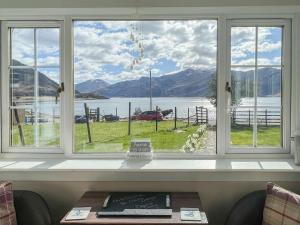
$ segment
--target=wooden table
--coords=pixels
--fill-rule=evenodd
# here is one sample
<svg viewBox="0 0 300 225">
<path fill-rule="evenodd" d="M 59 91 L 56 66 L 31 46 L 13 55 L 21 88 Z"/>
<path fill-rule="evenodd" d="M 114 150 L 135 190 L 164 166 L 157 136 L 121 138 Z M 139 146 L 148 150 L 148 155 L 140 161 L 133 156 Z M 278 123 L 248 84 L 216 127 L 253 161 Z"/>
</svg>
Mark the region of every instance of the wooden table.
<svg viewBox="0 0 300 225">
<path fill-rule="evenodd" d="M 96 212 L 100 210 L 105 199 L 109 193 L 107 192 L 86 192 L 74 207 L 92 207 L 90 214 L 86 220 L 66 221 L 65 218 L 67 215 L 61 220 L 60 224 L 65 225 L 86 225 L 90 224 L 99 225 L 123 225 L 123 224 L 127 225 L 131 224 L 136 225 L 136 224 L 141 225 L 171 225 L 171 224 L 183 225 L 187 224 L 190 225 L 209 224 L 208 223 L 205 213 L 204 213 L 198 193 L 186 192 L 177 192 L 171 193 L 171 207 L 173 210 L 172 217 L 108 217 L 97 217 Z M 180 208 L 184 208 L 199 208 L 201 212 L 202 220 L 200 221 L 181 221 L 180 216 Z"/>
</svg>

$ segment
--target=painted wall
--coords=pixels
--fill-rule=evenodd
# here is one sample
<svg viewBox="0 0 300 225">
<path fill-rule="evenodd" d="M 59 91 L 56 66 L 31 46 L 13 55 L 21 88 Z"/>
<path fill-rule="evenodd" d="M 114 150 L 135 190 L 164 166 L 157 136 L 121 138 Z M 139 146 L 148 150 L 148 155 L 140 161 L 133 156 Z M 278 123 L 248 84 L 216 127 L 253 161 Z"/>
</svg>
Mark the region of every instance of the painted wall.
<svg viewBox="0 0 300 225">
<path fill-rule="evenodd" d="M 284 5 L 300 5 L 300 0 L 183 0 L 120 0 L 0 0 L 0 8 L 61 8 L 59 7 L 71 8 L 108 7 L 132 7 L 136 6 L 141 7 L 198 7 L 235 6 L 261 6 Z"/>
<path fill-rule="evenodd" d="M 43 196 L 49 204 L 57 225 L 63 216 L 73 205 L 85 191 L 91 190 L 104 191 L 183 191 L 187 191 L 198 192 L 201 198 L 203 206 L 207 213 L 211 225 L 223 225 L 226 217 L 229 211 L 235 202 L 245 194 L 255 190 L 264 189 L 266 184 L 265 182 L 30 182 L 13 182 L 14 189 L 31 190 L 37 192 Z M 280 185 L 297 193 L 300 193 L 300 182 L 276 182 Z"/>
</svg>

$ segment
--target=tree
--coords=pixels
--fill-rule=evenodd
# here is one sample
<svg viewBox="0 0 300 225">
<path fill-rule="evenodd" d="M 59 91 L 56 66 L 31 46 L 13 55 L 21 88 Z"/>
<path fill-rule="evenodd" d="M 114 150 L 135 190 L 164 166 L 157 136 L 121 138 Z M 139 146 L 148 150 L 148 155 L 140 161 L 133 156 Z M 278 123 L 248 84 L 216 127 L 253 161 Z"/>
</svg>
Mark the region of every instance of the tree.
<svg viewBox="0 0 300 225">
<path fill-rule="evenodd" d="M 236 71 L 232 71 L 231 82 L 231 103 L 233 106 L 237 106 L 240 105 L 242 96 L 243 97 L 246 97 L 246 92 L 245 94 L 246 87 L 245 82 L 244 80 L 240 81 L 241 80 L 237 79 L 238 73 L 237 75 Z M 209 83 L 210 97 L 210 103 L 216 107 L 217 105 L 217 78 L 216 74 L 214 74 L 211 79 Z M 240 82 L 241 88 L 241 93 L 236 93 L 237 89 L 235 88 L 238 86 L 238 82 Z M 251 86 L 252 88 L 254 87 L 252 86 Z"/>
</svg>

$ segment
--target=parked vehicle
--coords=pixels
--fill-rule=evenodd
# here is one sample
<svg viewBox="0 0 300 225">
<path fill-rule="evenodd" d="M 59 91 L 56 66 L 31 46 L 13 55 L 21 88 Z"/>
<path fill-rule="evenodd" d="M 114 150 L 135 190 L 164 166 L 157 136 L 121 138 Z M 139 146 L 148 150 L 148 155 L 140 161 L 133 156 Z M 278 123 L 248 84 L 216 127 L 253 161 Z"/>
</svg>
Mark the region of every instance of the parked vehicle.
<svg viewBox="0 0 300 225">
<path fill-rule="evenodd" d="M 163 120 L 163 116 L 161 112 L 151 111 L 146 111 L 144 112 L 140 113 L 142 114 L 132 116 L 132 120 L 145 120 L 149 121 L 156 120 L 156 116 L 158 121 Z"/>
<path fill-rule="evenodd" d="M 79 115 L 75 115 L 75 123 L 86 123 L 86 121 L 87 123 L 86 116 Z"/>
<path fill-rule="evenodd" d="M 102 117 L 106 120 L 104 121 L 119 121 L 119 116 L 114 115 L 110 114 L 111 115 L 105 115 Z"/>
</svg>

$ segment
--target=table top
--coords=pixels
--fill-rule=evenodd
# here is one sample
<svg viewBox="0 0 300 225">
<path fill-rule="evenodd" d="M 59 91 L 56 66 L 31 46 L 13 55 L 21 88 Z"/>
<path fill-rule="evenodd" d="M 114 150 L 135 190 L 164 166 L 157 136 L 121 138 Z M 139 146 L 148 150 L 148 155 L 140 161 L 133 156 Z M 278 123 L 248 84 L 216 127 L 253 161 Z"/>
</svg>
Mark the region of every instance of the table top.
<svg viewBox="0 0 300 225">
<path fill-rule="evenodd" d="M 204 224 L 208 224 L 208 222 L 205 213 L 204 213 L 198 193 L 194 192 L 171 192 L 171 207 L 173 210 L 171 217 L 97 217 L 96 212 L 100 210 L 102 206 L 105 199 L 110 192 L 86 192 L 81 198 L 75 205 L 74 207 L 92 207 L 90 214 L 86 220 L 80 220 L 66 221 L 65 218 L 67 215 L 59 222 L 63 225 L 80 225 L 78 224 L 86 225 L 90 224 L 107 225 L 138 224 L 141 225 L 145 224 L 150 225 L 150 224 L 159 225 L 178 224 L 176 225 L 184 224 L 195 225 Z M 180 218 L 180 208 L 199 208 L 201 212 L 202 220 L 200 221 L 182 221 Z"/>
</svg>

